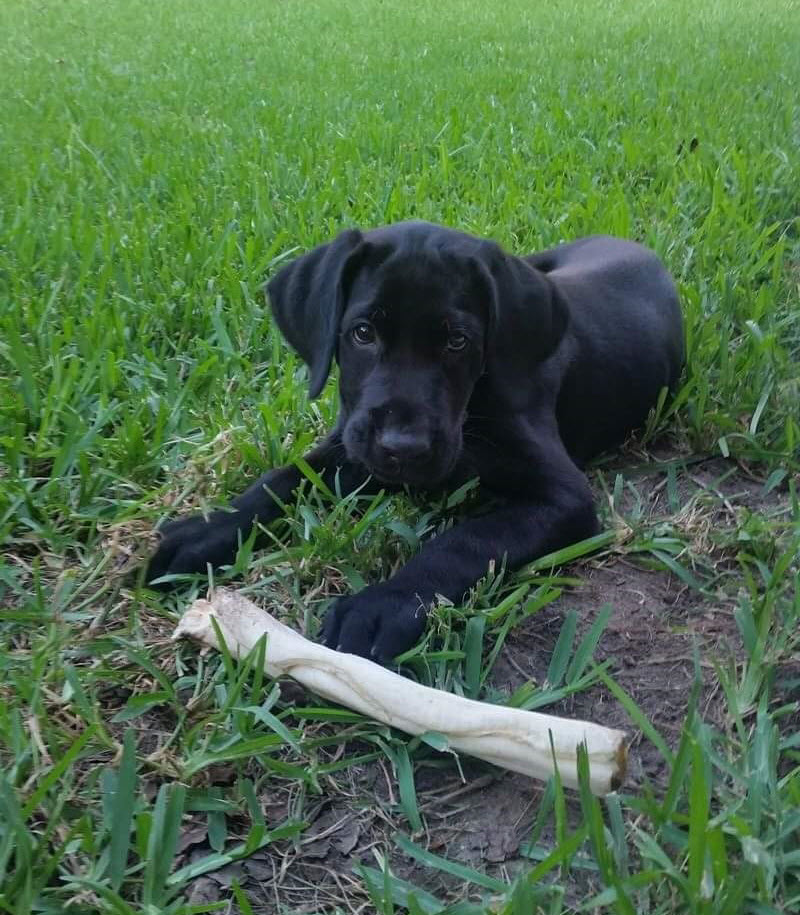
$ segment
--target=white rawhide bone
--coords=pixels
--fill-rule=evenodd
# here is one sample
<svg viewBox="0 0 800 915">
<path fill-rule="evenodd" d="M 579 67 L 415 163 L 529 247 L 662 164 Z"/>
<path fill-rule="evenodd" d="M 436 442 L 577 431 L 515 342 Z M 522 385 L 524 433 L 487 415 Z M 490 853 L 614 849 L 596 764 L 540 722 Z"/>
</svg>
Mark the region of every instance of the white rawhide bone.
<svg viewBox="0 0 800 915">
<path fill-rule="evenodd" d="M 625 733 L 595 724 L 475 701 L 420 685 L 361 657 L 337 652 L 308 640 L 275 619 L 237 592 L 218 588 L 209 601 L 201 599 L 194 602 L 181 618 L 173 638 L 188 636 L 216 649 L 219 645 L 210 619 L 214 616 L 228 648 L 234 657 L 246 656 L 266 632 L 267 636 L 265 668 L 270 676 L 289 675 L 315 693 L 369 717 L 413 735 L 436 731 L 445 736 L 451 747 L 503 767 L 539 779 L 548 779 L 554 772 L 554 755 L 564 785 L 577 787 L 577 746 L 584 741 L 588 752 L 591 790 L 599 796 L 615 789 L 624 778 L 626 766 Z"/>
</svg>

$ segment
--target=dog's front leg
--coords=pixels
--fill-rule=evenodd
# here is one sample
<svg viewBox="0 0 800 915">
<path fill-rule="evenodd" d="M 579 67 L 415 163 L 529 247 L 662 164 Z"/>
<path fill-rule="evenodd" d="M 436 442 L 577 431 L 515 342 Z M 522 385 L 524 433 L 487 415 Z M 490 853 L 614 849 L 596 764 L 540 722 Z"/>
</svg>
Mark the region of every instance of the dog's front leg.
<svg viewBox="0 0 800 915">
<path fill-rule="evenodd" d="M 218 510 L 205 515 L 190 515 L 160 527 L 161 541 L 147 569 L 146 579 L 149 583 L 163 576 L 178 574 L 205 573 L 208 566 L 218 568 L 234 561 L 241 541 L 247 539 L 255 524 L 268 525 L 282 515 L 282 505 L 291 499 L 303 478 L 297 467 L 291 465 L 268 471 L 232 502 L 230 510 Z M 332 488 L 338 470 L 340 486 L 344 494 L 353 491 L 367 479 L 366 470 L 346 459 L 339 432 L 335 430 L 305 457 L 306 462 L 321 475 L 326 484 Z M 162 587 L 171 587 L 170 583 L 163 583 Z"/>
<path fill-rule="evenodd" d="M 513 481 L 518 494 L 511 496 L 506 486 L 505 504 L 485 516 L 473 518 L 437 536 L 389 580 L 368 587 L 355 595 L 339 599 L 330 609 L 324 622 L 323 637 L 326 645 L 386 663 L 413 645 L 423 633 L 428 609 L 439 595 L 459 603 L 467 591 L 487 572 L 492 562 L 514 570 L 538 557 L 593 535 L 597 530 L 597 517 L 587 480 L 564 453 L 559 441 L 550 449 L 539 442 L 531 458 L 554 459 L 552 463 L 518 463 L 504 468 L 506 481 Z"/>
</svg>

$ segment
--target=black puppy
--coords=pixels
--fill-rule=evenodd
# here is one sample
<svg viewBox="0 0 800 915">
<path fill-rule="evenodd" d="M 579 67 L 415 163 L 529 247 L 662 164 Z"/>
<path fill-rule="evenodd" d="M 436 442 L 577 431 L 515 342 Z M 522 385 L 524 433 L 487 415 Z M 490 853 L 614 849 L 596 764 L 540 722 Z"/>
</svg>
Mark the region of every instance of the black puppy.
<svg viewBox="0 0 800 915">
<path fill-rule="evenodd" d="M 682 321 L 675 285 L 656 255 L 637 244 L 612 237 L 590 237 L 526 258 L 512 257 L 494 243 L 428 223 L 411 222 L 365 232 L 350 230 L 283 268 L 266 286 L 276 320 L 283 334 L 310 367 L 310 395 L 320 394 L 335 357 L 340 367 L 341 412 L 334 430 L 305 459 L 331 485 L 337 472 L 344 492 L 359 486 L 450 488 L 476 477 L 501 503 L 490 514 L 458 525 L 431 540 L 395 577 L 337 601 L 327 615 L 323 636 L 328 645 L 385 662 L 411 646 L 422 635 L 427 610 L 439 594 L 457 603 L 495 561 L 513 568 L 596 533 L 597 521 L 590 488 L 579 466 L 589 458 L 618 444 L 645 421 L 663 388 L 674 388 L 684 363 Z M 185 518 L 164 526 L 162 542 L 148 569 L 148 580 L 170 573 L 199 572 L 234 561 L 240 537 L 280 516 L 278 501 L 288 501 L 302 478 L 295 466 L 269 471 L 232 503 L 233 510 Z"/>
</svg>

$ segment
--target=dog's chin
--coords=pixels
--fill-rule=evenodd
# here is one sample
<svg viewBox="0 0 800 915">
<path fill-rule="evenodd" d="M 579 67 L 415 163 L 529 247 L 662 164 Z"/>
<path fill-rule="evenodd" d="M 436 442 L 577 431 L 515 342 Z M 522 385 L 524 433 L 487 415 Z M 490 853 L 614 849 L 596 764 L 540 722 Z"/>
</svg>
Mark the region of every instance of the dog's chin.
<svg viewBox="0 0 800 915">
<path fill-rule="evenodd" d="M 369 472 L 378 482 L 395 487 L 407 487 L 424 490 L 437 488 L 447 476 L 446 472 L 440 471 L 436 472 L 402 468 L 395 472 L 382 468 L 366 465 Z"/>
<path fill-rule="evenodd" d="M 401 467 L 395 470 L 367 461 L 363 461 L 369 472 L 375 479 L 384 484 L 398 487 L 407 486 L 414 489 L 423 490 L 433 490 L 439 488 L 446 480 L 452 472 L 458 458 L 457 451 L 445 459 L 437 462 L 429 462 L 419 465 Z"/>
</svg>

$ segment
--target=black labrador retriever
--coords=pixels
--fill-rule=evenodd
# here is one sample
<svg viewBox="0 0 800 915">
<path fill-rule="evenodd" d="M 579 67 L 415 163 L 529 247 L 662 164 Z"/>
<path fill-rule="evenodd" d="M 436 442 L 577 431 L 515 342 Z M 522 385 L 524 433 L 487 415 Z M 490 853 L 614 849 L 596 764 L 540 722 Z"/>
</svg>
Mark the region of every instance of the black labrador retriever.
<svg viewBox="0 0 800 915">
<path fill-rule="evenodd" d="M 475 478 L 498 502 L 490 513 L 455 526 L 436 537 L 390 579 L 336 601 L 327 614 L 322 635 L 327 645 L 385 662 L 412 646 L 424 631 L 426 612 L 438 595 L 458 603 L 494 561 L 511 569 L 597 533 L 597 518 L 588 482 L 580 468 L 587 459 L 619 444 L 645 421 L 663 389 L 676 386 L 683 364 L 682 319 L 675 284 L 657 256 L 637 243 L 606 236 L 589 237 L 525 258 L 509 255 L 495 243 L 426 222 L 409 222 L 367 231 L 350 230 L 281 269 L 266 285 L 279 330 L 310 367 L 310 396 L 320 395 L 335 357 L 340 367 L 340 415 L 334 429 L 305 459 L 332 486 L 338 473 L 340 488 L 450 488 Z M 233 561 L 240 541 L 253 527 L 274 521 L 301 481 L 300 471 L 293 466 L 268 471 L 232 503 L 232 510 L 182 518 L 162 528 L 162 540 L 148 570 L 148 580 L 175 573 L 201 572 Z"/>
</svg>

